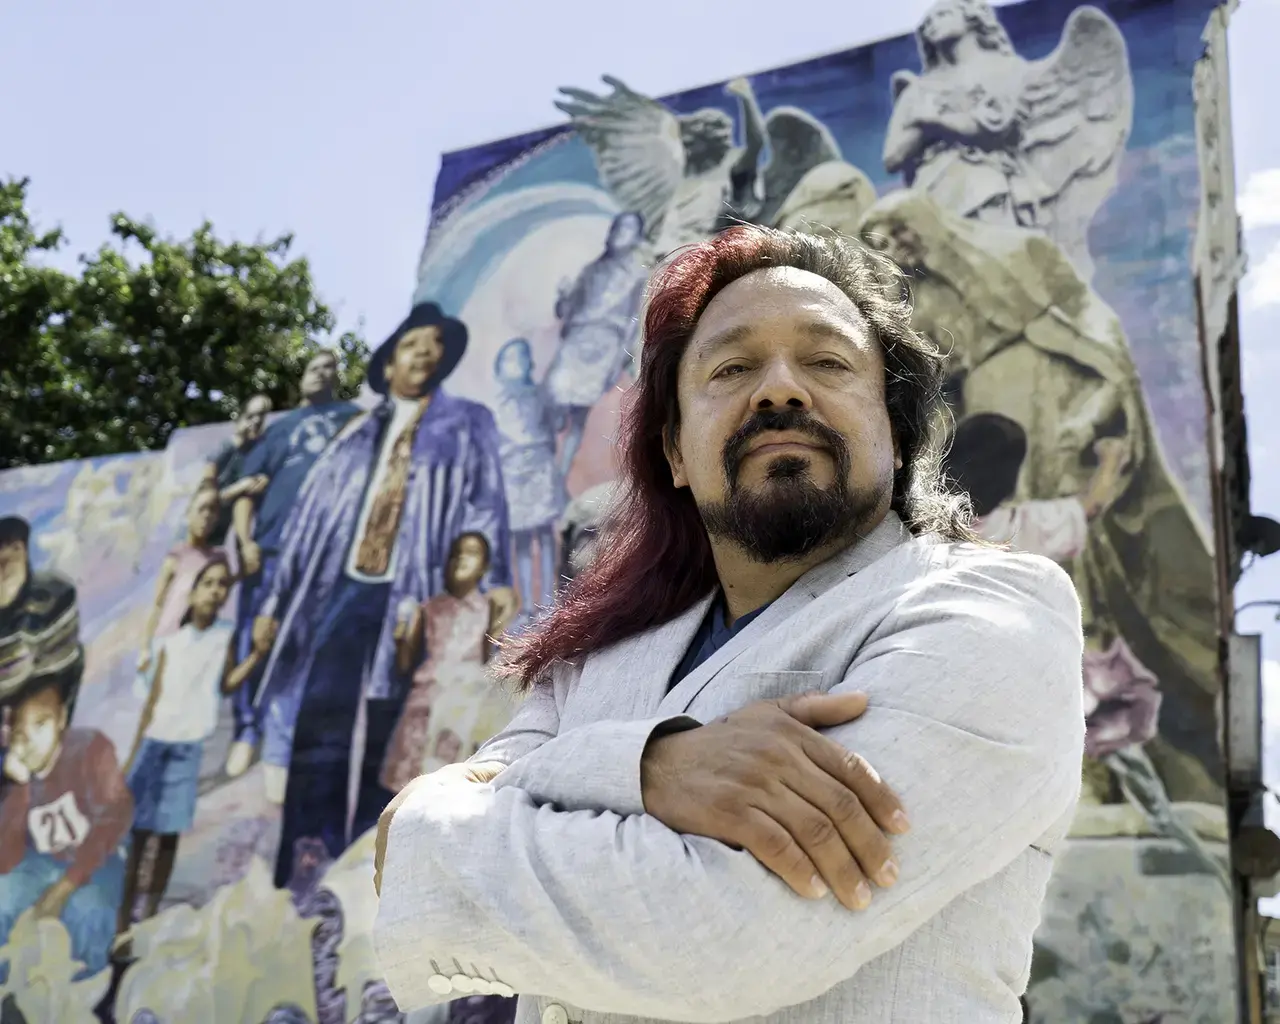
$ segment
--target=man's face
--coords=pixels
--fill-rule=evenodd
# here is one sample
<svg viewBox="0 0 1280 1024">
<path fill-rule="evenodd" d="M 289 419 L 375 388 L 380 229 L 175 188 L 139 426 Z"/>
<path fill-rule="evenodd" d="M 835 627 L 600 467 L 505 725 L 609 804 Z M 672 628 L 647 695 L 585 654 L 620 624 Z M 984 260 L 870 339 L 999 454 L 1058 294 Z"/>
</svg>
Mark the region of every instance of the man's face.
<svg viewBox="0 0 1280 1024">
<path fill-rule="evenodd" d="M 204 571 L 193 588 L 189 602 L 192 613 L 206 620 L 214 619 L 225 603 L 229 592 L 230 584 L 230 572 L 225 564 L 215 564 Z"/>
<path fill-rule="evenodd" d="M 485 545 L 478 537 L 466 536 L 460 539 L 455 547 L 450 568 L 450 575 L 456 582 L 470 584 L 478 583 L 487 568 L 488 557 Z"/>
<path fill-rule="evenodd" d="M 14 601 L 27 580 L 28 572 L 28 552 L 26 543 L 20 540 L 13 540 L 0 545 L 0 607 L 5 607 Z"/>
<path fill-rule="evenodd" d="M 199 540 L 207 540 L 212 533 L 218 519 L 219 507 L 219 493 L 212 489 L 201 489 L 194 497 L 188 512 L 188 528 L 191 536 Z"/>
<path fill-rule="evenodd" d="M 300 384 L 301 393 L 305 399 L 313 400 L 331 395 L 335 387 L 337 376 L 337 361 L 334 355 L 328 352 L 319 354 L 312 358 L 305 368 Z"/>
<path fill-rule="evenodd" d="M 14 755 L 35 775 L 41 774 L 50 766 L 67 724 L 66 710 L 59 695 L 53 689 L 46 689 L 25 700 L 15 708 L 11 737 L 11 745 Z"/>
<path fill-rule="evenodd" d="M 270 411 L 271 403 L 265 396 L 257 395 L 248 400 L 236 423 L 236 432 L 243 440 L 250 441 L 257 440 L 261 435 L 265 427 L 266 419 Z"/>
<path fill-rule="evenodd" d="M 681 426 L 667 453 L 676 485 L 689 487 L 710 534 L 731 540 L 760 563 L 799 558 L 823 546 L 848 537 L 863 523 L 877 521 L 889 507 L 897 458 L 885 398 L 884 362 L 879 342 L 851 300 L 823 277 L 791 268 L 771 268 L 750 273 L 721 290 L 702 315 L 680 363 L 678 383 Z"/>
<path fill-rule="evenodd" d="M 411 329 L 399 340 L 392 357 L 387 364 L 385 372 L 391 394 L 403 398 L 421 398 L 426 390 L 426 386 L 443 355 L 443 347 L 439 328 L 434 326 Z"/>
</svg>

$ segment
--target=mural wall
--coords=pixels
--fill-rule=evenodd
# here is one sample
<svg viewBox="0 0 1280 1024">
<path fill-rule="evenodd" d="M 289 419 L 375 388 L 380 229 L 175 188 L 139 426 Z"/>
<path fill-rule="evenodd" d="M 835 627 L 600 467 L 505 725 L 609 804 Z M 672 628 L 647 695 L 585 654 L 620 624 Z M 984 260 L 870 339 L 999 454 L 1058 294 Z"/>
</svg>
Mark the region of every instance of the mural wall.
<svg viewBox="0 0 1280 1024">
<path fill-rule="evenodd" d="M 1192 84 L 1210 0 L 1117 0 L 1090 8 L 1056 0 L 992 9 L 982 0 L 942 0 L 911 35 L 656 100 L 615 79 L 566 87 L 555 103 L 569 123 L 444 157 L 411 314 L 373 357 L 361 403 L 333 400 L 334 361 L 321 355 L 305 371 L 302 407 L 278 414 L 250 395 L 236 424 L 178 432 L 165 452 L 19 470 L 0 475 L 0 942 L 0 1015 L 6 1021 L 399 1021 L 373 963 L 372 827 L 385 802 L 415 774 L 467 757 L 514 709 L 484 674 L 493 638 L 521 628 L 580 562 L 613 473 L 611 438 L 637 353 L 636 319 L 647 268 L 664 254 L 736 220 L 846 230 L 887 251 L 915 276 L 919 325 L 947 349 L 956 426 L 949 472 L 972 492 L 987 534 L 1057 559 L 1075 578 L 1087 613 L 1085 800 L 1046 907 L 1028 999 L 1032 1021 L 1212 1022 L 1234 1019 L 1234 970 L 1221 765 L 1213 722 L 1219 689 L 1206 413 L 1191 264 L 1201 200 Z M 510 1021 L 511 1002 L 481 991 L 410 1021 Z"/>
</svg>

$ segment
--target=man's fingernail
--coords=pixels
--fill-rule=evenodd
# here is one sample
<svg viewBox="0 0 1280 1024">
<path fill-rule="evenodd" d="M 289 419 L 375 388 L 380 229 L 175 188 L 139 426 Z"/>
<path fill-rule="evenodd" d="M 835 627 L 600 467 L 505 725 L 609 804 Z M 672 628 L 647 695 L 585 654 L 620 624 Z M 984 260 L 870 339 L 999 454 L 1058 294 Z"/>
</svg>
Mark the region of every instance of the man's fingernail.
<svg viewBox="0 0 1280 1024">
<path fill-rule="evenodd" d="M 810 882 L 810 888 L 814 899 L 822 899 L 828 894 L 829 890 L 825 882 L 819 876 L 814 875 Z"/>
<path fill-rule="evenodd" d="M 892 832 L 899 833 L 904 833 L 910 830 L 910 823 L 905 813 L 899 810 L 894 812 L 890 819 L 890 826 Z"/>
<path fill-rule="evenodd" d="M 870 887 L 865 880 L 859 883 L 855 890 L 854 897 L 854 903 L 860 909 L 864 908 L 870 904 L 872 896 Z"/>
<path fill-rule="evenodd" d="M 884 862 L 879 873 L 879 880 L 881 885 L 885 887 L 891 886 L 897 881 L 899 874 L 898 866 L 894 860 L 891 858 Z"/>
</svg>

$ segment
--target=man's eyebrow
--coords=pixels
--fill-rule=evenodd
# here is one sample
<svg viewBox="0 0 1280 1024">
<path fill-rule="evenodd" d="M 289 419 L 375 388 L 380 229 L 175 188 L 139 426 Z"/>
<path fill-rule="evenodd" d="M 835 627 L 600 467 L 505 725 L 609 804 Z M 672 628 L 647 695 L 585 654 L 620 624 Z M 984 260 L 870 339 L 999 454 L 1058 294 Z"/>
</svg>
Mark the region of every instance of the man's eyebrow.
<svg viewBox="0 0 1280 1024">
<path fill-rule="evenodd" d="M 698 342 L 695 346 L 695 352 L 699 359 L 707 359 L 721 349 L 741 343 L 752 331 L 750 324 L 739 324 L 722 331 Z"/>
<path fill-rule="evenodd" d="M 803 324 L 801 329 L 813 338 L 836 341 L 857 352 L 861 352 L 862 348 L 854 330 L 850 327 L 840 325 L 824 319 L 814 319 Z M 721 349 L 742 343 L 753 331 L 751 324 L 740 324 L 728 328 L 697 343 L 695 347 L 695 353 L 700 360 L 708 359 Z"/>
<path fill-rule="evenodd" d="M 812 320 L 804 326 L 804 331 L 812 337 L 827 340 L 834 340 L 861 352 L 861 338 L 859 333 L 849 327 L 840 325 L 827 320 Z"/>
</svg>

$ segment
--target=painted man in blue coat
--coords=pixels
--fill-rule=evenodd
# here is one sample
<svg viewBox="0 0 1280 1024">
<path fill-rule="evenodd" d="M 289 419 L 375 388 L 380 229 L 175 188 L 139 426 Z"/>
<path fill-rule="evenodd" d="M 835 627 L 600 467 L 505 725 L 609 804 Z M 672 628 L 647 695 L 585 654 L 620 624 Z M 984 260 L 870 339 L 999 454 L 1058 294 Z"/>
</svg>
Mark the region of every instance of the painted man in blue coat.
<svg viewBox="0 0 1280 1024">
<path fill-rule="evenodd" d="M 275 641 L 258 696 L 258 706 L 290 713 L 293 736 L 275 881 L 282 888 L 290 878 L 295 844 L 301 838 L 319 838 L 335 859 L 357 837 L 373 826 L 392 794 L 378 782 L 384 750 L 403 705 L 409 680 L 396 668 L 395 633 L 399 619 L 442 589 L 451 545 L 461 533 L 478 532 L 488 538 L 493 558 L 484 584 L 497 603 L 516 604 L 509 587 L 508 520 L 500 467 L 499 441 L 493 417 L 485 406 L 440 392 L 439 385 L 457 365 L 467 346 L 467 328 L 431 303 L 420 304 L 369 360 L 368 382 L 384 401 L 350 422 L 318 459 L 304 482 L 286 528 L 276 572 L 254 628 Z"/>
</svg>

